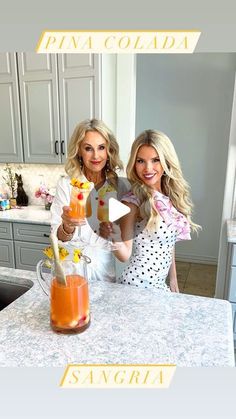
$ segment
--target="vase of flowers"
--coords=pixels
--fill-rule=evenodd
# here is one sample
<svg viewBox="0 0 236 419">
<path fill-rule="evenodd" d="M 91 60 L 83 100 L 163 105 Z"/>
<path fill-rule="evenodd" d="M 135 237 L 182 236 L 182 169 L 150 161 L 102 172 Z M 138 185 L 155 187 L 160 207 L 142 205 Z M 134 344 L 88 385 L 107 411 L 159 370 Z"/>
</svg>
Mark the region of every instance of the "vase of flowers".
<svg viewBox="0 0 236 419">
<path fill-rule="evenodd" d="M 44 200 L 45 210 L 50 210 L 51 205 L 53 201 L 53 199 L 55 195 L 55 188 L 49 188 L 45 185 L 42 184 L 36 191 L 35 193 L 35 197 L 40 198 L 41 198 Z"/>
<path fill-rule="evenodd" d="M 7 186 L 8 186 L 10 198 L 10 207 L 12 208 L 16 207 L 17 186 L 17 183 L 16 176 L 10 164 L 8 163 L 6 163 L 6 167 L 4 169 L 6 176 L 3 176 L 3 178 Z"/>
</svg>

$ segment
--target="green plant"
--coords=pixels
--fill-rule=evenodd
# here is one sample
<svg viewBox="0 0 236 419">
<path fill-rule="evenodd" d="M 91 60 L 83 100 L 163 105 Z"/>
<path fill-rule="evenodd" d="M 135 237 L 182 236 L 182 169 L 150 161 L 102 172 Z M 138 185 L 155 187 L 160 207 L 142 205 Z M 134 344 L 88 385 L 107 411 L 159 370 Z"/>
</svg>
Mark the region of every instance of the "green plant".
<svg viewBox="0 0 236 419">
<path fill-rule="evenodd" d="M 10 191 L 11 196 L 9 197 L 11 198 L 15 198 L 16 196 L 17 185 L 16 176 L 11 167 L 9 163 L 6 163 L 6 168 L 5 166 L 4 170 L 6 173 L 6 177 L 3 176 L 3 178 Z"/>
</svg>

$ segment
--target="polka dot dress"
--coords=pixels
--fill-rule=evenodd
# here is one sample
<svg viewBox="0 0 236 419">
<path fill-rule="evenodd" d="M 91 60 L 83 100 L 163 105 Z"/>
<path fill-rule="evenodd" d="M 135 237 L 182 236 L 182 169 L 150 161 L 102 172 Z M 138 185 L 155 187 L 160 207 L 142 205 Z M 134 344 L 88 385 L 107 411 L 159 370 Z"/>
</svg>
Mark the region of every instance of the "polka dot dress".
<svg viewBox="0 0 236 419">
<path fill-rule="evenodd" d="M 172 262 L 172 253 L 174 245 L 176 241 L 177 232 L 167 227 L 163 219 L 161 219 L 158 231 L 148 232 L 144 230 L 145 221 L 137 222 L 135 228 L 135 236 L 133 240 L 133 254 L 130 259 L 129 264 L 123 271 L 121 276 L 118 280 L 119 283 L 130 285 L 143 288 L 158 288 L 166 291 L 170 291 L 165 282 Z"/>
</svg>

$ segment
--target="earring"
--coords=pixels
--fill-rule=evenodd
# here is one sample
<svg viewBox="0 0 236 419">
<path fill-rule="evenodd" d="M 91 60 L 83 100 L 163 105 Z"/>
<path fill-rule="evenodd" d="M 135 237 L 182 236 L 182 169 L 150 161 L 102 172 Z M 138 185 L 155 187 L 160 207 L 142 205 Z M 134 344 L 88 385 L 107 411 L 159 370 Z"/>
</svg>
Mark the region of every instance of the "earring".
<svg viewBox="0 0 236 419">
<path fill-rule="evenodd" d="M 78 156 L 78 158 L 81 170 L 83 167 L 83 160 L 81 156 Z"/>
<path fill-rule="evenodd" d="M 111 168 L 110 167 L 110 163 L 109 158 L 106 163 L 105 169 L 107 173 L 108 172 L 109 172 Z"/>
</svg>

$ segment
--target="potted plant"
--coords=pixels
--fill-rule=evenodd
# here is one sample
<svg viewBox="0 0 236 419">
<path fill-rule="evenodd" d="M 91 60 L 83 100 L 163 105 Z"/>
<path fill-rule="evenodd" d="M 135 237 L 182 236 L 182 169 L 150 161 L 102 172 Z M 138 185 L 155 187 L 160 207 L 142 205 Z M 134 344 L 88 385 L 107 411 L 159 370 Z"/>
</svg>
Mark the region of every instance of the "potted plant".
<svg viewBox="0 0 236 419">
<path fill-rule="evenodd" d="M 5 182 L 9 189 L 10 195 L 10 207 L 15 207 L 16 205 L 17 186 L 17 183 L 16 176 L 9 163 L 6 163 L 6 167 L 4 169 L 5 173 L 6 171 L 6 176 L 3 176 L 3 178 Z"/>
</svg>

